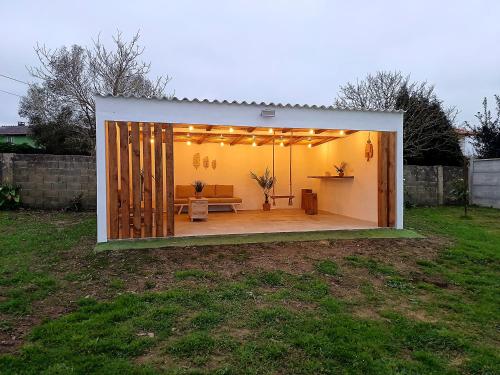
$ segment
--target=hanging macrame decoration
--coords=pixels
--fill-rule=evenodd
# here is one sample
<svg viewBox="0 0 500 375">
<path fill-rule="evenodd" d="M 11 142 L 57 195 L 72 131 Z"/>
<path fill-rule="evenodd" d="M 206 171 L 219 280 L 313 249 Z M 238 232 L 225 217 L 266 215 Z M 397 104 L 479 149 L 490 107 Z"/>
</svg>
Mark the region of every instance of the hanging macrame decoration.
<svg viewBox="0 0 500 375">
<path fill-rule="evenodd" d="M 209 167 L 209 157 L 207 156 L 206 155 L 203 159 L 203 167 L 206 169 L 210 168 Z"/>
<path fill-rule="evenodd" d="M 365 146 L 365 157 L 368 163 L 370 160 L 373 156 L 373 145 L 370 138 L 370 131 L 369 134 L 367 142 Z"/>
<path fill-rule="evenodd" d="M 200 165 L 200 153 L 195 153 L 193 156 L 193 165 L 195 169 L 198 169 Z"/>
<path fill-rule="evenodd" d="M 213 159 L 211 163 L 212 169 L 215 170 L 217 166 L 217 164 L 216 159 Z"/>
</svg>

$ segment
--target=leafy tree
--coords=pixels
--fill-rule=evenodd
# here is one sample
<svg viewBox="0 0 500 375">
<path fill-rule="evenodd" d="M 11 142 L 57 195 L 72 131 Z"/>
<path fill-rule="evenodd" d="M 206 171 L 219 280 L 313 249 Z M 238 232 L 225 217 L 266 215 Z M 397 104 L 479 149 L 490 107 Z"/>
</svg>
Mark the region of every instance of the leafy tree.
<svg viewBox="0 0 500 375">
<path fill-rule="evenodd" d="M 399 92 L 396 101 L 395 108 L 405 110 L 403 135 L 405 140 L 404 145 L 404 156 L 406 164 L 421 165 L 461 165 L 463 156 L 459 144 L 457 134 L 453 126 L 449 114 L 443 109 L 440 101 L 433 95 L 429 95 L 425 92 L 418 91 L 410 92 L 405 85 Z"/>
<path fill-rule="evenodd" d="M 494 96 L 496 103 L 496 114 L 494 117 L 488 108 L 488 104 L 486 96 L 483 100 L 483 111 L 477 113 L 475 116 L 480 124 L 473 126 L 467 124 L 472 131 L 473 137 L 473 144 L 477 155 L 481 158 L 500 158 L 500 96 L 496 95 Z"/>
<path fill-rule="evenodd" d="M 32 135 L 37 145 L 42 147 L 46 153 L 53 154 L 82 154 L 87 155 L 91 154 L 93 144 L 89 138 L 82 138 L 80 128 L 76 126 L 74 120 L 75 116 L 69 107 L 63 107 L 60 113 L 56 114 L 54 118 L 47 121 L 40 121 L 34 118 L 31 127 Z"/>
<path fill-rule="evenodd" d="M 462 157 L 457 136 L 453 127 L 456 112 L 453 108 L 444 109 L 442 103 L 434 93 L 434 87 L 426 82 L 411 82 L 409 75 L 405 76 L 400 72 L 380 71 L 374 74 L 370 74 L 363 80 L 341 86 L 339 94 L 334 103 L 338 108 L 375 109 L 401 109 L 406 111 L 404 117 L 404 159 L 407 164 L 430 165 L 434 164 L 459 165 L 462 161 Z"/>
<path fill-rule="evenodd" d="M 150 64 L 139 60 L 145 49 L 138 44 L 140 36 L 137 32 L 129 42 L 122 40 L 122 33 L 118 32 L 113 38 L 113 49 L 107 49 L 98 37 L 89 48 L 77 45 L 52 50 L 38 44 L 35 49 L 40 65 L 29 69 L 30 74 L 39 80 L 39 83 L 32 84 L 20 102 L 19 114 L 29 119 L 30 123 L 35 124 L 37 128 L 38 143 L 42 145 L 49 139 L 43 134 L 46 129 L 49 134 L 53 134 L 57 126 L 61 127 L 57 134 L 66 134 L 72 139 L 71 143 L 80 150 L 86 149 L 86 152 L 93 152 L 95 143 L 95 109 L 94 94 L 157 96 L 165 95 L 165 88 L 171 78 L 161 76 L 154 80 L 149 79 Z M 65 122 L 60 124 L 56 122 L 62 118 Z"/>
</svg>

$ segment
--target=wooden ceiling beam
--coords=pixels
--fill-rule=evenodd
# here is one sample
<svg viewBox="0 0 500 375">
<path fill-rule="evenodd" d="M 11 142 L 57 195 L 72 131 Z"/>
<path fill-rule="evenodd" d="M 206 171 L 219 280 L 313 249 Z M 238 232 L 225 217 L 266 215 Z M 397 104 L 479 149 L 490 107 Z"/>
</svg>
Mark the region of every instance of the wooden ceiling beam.
<svg viewBox="0 0 500 375">
<path fill-rule="evenodd" d="M 317 142 L 312 144 L 312 147 L 315 147 L 320 145 L 334 140 L 340 138 L 338 137 L 328 137 L 330 138 L 325 138 Z"/>
<path fill-rule="evenodd" d="M 316 129 L 315 131 L 314 129 L 314 134 L 320 134 L 328 130 L 329 129 Z"/>
<path fill-rule="evenodd" d="M 297 143 L 305 139 L 307 139 L 311 138 L 312 141 L 312 137 L 306 136 L 292 136 L 285 145 L 286 146 L 292 145 Z"/>
<path fill-rule="evenodd" d="M 214 126 L 213 125 L 210 125 L 206 126 L 205 130 L 207 131 L 211 131 L 212 130 Z"/>
<path fill-rule="evenodd" d="M 232 146 L 238 144 L 239 142 L 240 141 L 246 137 L 248 136 L 246 135 L 240 135 L 236 137 L 230 142 L 231 147 Z"/>
<path fill-rule="evenodd" d="M 260 141 L 256 144 L 259 146 L 261 146 L 268 143 L 273 140 L 274 136 L 268 136 L 263 140 Z"/>
<path fill-rule="evenodd" d="M 246 129 L 248 133 L 251 133 L 256 130 L 256 127 L 249 127 Z"/>
</svg>

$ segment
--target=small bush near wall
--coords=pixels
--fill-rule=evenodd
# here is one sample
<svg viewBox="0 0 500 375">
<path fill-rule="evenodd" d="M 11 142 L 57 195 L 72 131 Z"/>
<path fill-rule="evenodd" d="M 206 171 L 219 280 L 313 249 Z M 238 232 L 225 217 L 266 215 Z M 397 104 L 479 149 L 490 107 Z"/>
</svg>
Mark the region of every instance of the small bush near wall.
<svg viewBox="0 0 500 375">
<path fill-rule="evenodd" d="M 17 209 L 21 206 L 20 191 L 20 186 L 4 185 L 0 185 L 0 210 L 12 210 Z"/>
</svg>

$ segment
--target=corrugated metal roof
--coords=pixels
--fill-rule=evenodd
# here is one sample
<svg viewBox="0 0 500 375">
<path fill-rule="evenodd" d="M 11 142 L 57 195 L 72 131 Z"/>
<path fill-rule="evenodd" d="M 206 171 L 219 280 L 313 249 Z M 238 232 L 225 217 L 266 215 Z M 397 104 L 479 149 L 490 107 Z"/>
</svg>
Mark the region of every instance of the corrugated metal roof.
<svg viewBox="0 0 500 375">
<path fill-rule="evenodd" d="M 170 97 L 166 96 L 156 96 L 132 95 L 134 94 L 126 95 L 98 94 L 96 95 L 102 97 L 127 98 L 157 100 L 163 100 L 175 102 L 203 103 L 220 104 L 241 105 L 258 106 L 262 106 L 280 108 L 293 108 L 312 109 L 327 110 L 350 111 L 375 112 L 392 113 L 404 113 L 404 110 L 388 109 L 374 109 L 352 108 L 340 108 L 333 106 L 318 105 L 300 104 L 278 103 L 271 102 L 241 101 L 218 100 L 216 99 L 211 100 L 207 99 Z"/>
<path fill-rule="evenodd" d="M 0 126 L 0 135 L 27 135 L 30 131 L 28 126 Z"/>
</svg>

